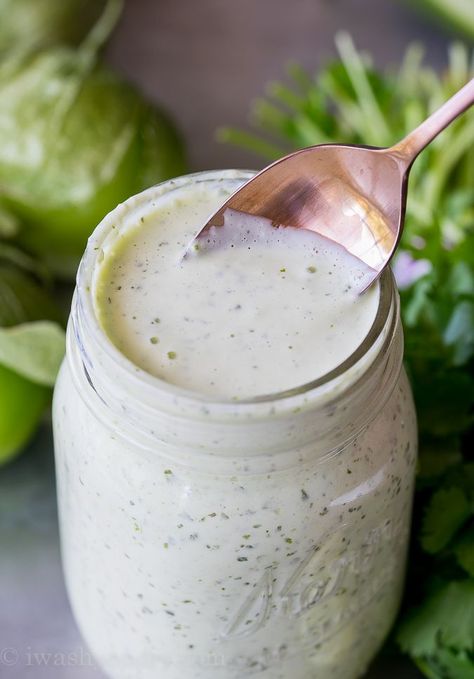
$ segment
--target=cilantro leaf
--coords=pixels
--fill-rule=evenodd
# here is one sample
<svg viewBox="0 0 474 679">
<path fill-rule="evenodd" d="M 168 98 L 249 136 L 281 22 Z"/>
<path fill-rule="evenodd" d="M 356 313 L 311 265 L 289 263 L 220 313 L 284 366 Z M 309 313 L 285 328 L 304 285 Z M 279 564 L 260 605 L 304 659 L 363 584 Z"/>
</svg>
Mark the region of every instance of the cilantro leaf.
<svg viewBox="0 0 474 679">
<path fill-rule="evenodd" d="M 470 576 L 474 577 L 474 528 L 470 528 L 458 541 L 454 548 L 454 552 L 459 564 Z"/>
<path fill-rule="evenodd" d="M 471 514 L 471 506 L 463 490 L 457 487 L 452 487 L 447 489 L 442 488 L 434 493 L 425 511 L 422 524 L 422 535 L 421 540 L 424 550 L 432 554 L 440 551 L 445 548 Z"/>
<path fill-rule="evenodd" d="M 425 675 L 431 679 L 474 679 L 474 666 L 472 656 L 465 652 L 460 652 L 449 649 L 441 648 L 431 657 L 417 660 L 417 664 L 419 668 Z"/>
<path fill-rule="evenodd" d="M 474 302 L 469 300 L 463 300 L 456 305 L 443 334 L 444 341 L 448 346 L 452 346 L 454 350 L 453 361 L 455 365 L 463 365 L 474 355 Z"/>
<path fill-rule="evenodd" d="M 422 606 L 411 613 L 402 625 L 398 634 L 398 640 L 403 650 L 416 657 L 428 657 L 437 653 L 440 647 L 444 646 L 462 651 L 474 651 L 474 581 L 468 580 L 450 582 L 444 585 L 428 598 Z"/>
</svg>

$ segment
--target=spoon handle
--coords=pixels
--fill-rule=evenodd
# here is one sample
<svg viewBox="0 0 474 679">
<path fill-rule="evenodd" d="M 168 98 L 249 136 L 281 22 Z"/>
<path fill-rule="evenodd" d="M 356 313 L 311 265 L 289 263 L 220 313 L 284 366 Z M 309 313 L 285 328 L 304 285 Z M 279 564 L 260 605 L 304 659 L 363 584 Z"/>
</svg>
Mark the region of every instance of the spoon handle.
<svg viewBox="0 0 474 679">
<path fill-rule="evenodd" d="M 473 78 L 429 117 L 403 139 L 388 151 L 395 154 L 409 167 L 423 149 L 442 131 L 455 119 L 469 107 L 474 104 L 474 78 Z"/>
</svg>

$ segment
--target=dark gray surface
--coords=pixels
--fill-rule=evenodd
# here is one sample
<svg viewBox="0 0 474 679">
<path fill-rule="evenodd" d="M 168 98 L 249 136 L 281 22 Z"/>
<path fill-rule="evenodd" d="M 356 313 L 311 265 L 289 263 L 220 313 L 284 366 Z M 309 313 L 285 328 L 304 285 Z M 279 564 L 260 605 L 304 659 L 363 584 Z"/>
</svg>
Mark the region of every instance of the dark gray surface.
<svg viewBox="0 0 474 679">
<path fill-rule="evenodd" d="M 334 54 L 333 35 L 337 29 L 350 29 L 358 46 L 370 50 L 379 63 L 397 63 L 406 44 L 417 38 L 427 45 L 430 61 L 443 64 L 447 39 L 395 0 L 241 0 L 232 3 L 224 0 L 129 0 L 124 16 L 108 51 L 108 59 L 142 87 L 152 98 L 165 104 L 180 123 L 187 137 L 192 165 L 195 169 L 256 166 L 261 162 L 244 152 L 217 144 L 213 136 L 216 126 L 223 124 L 244 125 L 250 100 L 262 93 L 265 81 L 280 76 L 287 61 L 295 58 L 312 70 L 324 59 Z M 22 458 L 0 472 L 0 677 L 7 679 L 103 679 L 80 639 L 69 609 L 60 568 L 55 503 L 50 427 L 45 425 L 34 443 Z M 419 676 L 406 661 L 380 659 L 369 675 L 371 679 L 414 679 Z"/>
<path fill-rule="evenodd" d="M 0 479 L 0 677 L 7 679 L 51 679 L 55 677 L 63 679 L 100 679 L 104 676 L 95 666 L 81 640 L 70 611 L 63 582 L 59 553 L 51 430 L 48 422 L 41 429 L 33 443 L 21 458 L 2 470 Z M 73 656 L 68 654 L 77 654 L 81 665 L 75 666 Z"/>
</svg>

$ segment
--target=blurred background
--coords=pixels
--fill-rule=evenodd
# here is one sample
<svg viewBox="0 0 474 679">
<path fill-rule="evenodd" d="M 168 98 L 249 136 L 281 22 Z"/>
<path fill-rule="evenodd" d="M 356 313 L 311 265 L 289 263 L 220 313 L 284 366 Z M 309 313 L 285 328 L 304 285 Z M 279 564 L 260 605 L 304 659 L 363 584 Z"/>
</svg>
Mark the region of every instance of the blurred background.
<svg viewBox="0 0 474 679">
<path fill-rule="evenodd" d="M 400 2 L 396 0 L 297 0 L 291 4 L 286 0 L 241 1 L 232 5 L 214 0 L 203 0 L 198 10 L 183 2 L 135 0 L 126 4 L 125 12 L 107 52 L 107 59 L 152 97 L 163 103 L 174 115 L 187 138 L 191 168 L 260 167 L 262 159 L 216 142 L 215 130 L 225 124 L 244 126 L 249 120 L 249 102 L 262 95 L 266 83 L 282 78 L 286 64 L 295 60 L 313 73 L 320 64 L 335 56 L 334 34 L 342 29 L 350 32 L 358 48 L 370 51 L 378 66 L 401 63 L 407 45 L 416 40 L 425 46 L 428 61 L 439 68 L 446 64 L 450 34 L 415 10 L 416 2 Z"/>
<path fill-rule="evenodd" d="M 48 406 L 54 379 L 64 348 L 64 328 L 74 271 L 88 234 L 113 205 L 144 187 L 187 170 L 234 167 L 257 168 L 283 150 L 332 139 L 385 145 L 396 139 L 472 75 L 471 48 L 474 38 L 474 0 L 242 0 L 232 3 L 219 0 L 126 0 L 122 11 L 119 2 L 75 0 L 0 0 L 0 463 L 0 648 L 0 676 L 9 679 L 98 679 L 103 676 L 83 645 L 69 610 L 60 567 L 55 501 L 53 455 Z M 465 134 L 453 166 L 464 163 L 466 171 L 443 175 L 442 182 L 459 191 L 455 220 L 446 207 L 446 229 L 466 224 L 472 236 L 473 196 L 466 193 L 474 157 L 465 155 L 474 136 L 464 121 L 456 129 Z M 370 674 L 370 679 L 414 678 L 422 675 L 392 645 L 376 663 Z M 370 81 L 388 125 L 380 130 L 357 97 L 346 71 L 352 67 Z M 464 373 L 472 355 L 472 314 L 469 310 L 470 346 L 446 339 Z M 432 218 L 421 216 L 426 188 L 420 172 L 418 209 L 413 201 L 413 234 Z M 320 99 L 314 75 L 335 59 L 340 66 L 322 72 L 328 99 Z M 297 100 L 273 82 L 292 80 L 304 84 Z M 360 51 L 369 52 L 376 71 L 391 73 L 385 80 L 374 73 Z M 427 71 L 422 72 L 420 51 L 415 47 L 406 61 L 406 50 L 414 41 L 422 48 Z M 267 94 L 285 102 L 282 109 L 261 100 Z M 474 666 L 471 674 L 430 674 L 455 679 L 474 676 Z M 433 167 L 445 151 L 441 147 L 431 158 Z M 290 62 L 306 70 L 293 68 L 291 77 L 284 71 Z M 436 73 L 449 73 L 443 82 L 436 80 Z M 444 202 L 433 204 L 444 215 Z"/>
<path fill-rule="evenodd" d="M 336 56 L 334 37 L 337 31 L 348 30 L 358 48 L 369 51 L 378 66 L 395 65 L 401 62 L 407 45 L 417 40 L 425 47 L 428 61 L 440 68 L 447 62 L 447 46 L 453 34 L 430 21 L 425 14 L 416 11 L 416 2 L 391 0 L 297 0 L 291 4 L 285 0 L 242 0 L 234 5 L 216 0 L 204 0 L 197 9 L 184 2 L 135 0 L 127 3 L 123 17 L 107 51 L 107 59 L 153 98 L 163 103 L 175 117 L 187 140 L 190 164 L 193 169 L 262 166 L 261 158 L 216 142 L 215 130 L 224 125 L 245 126 L 249 118 L 249 104 L 264 93 L 265 84 L 283 77 L 285 67 L 289 62 L 296 61 L 313 73 L 318 66 Z"/>
</svg>

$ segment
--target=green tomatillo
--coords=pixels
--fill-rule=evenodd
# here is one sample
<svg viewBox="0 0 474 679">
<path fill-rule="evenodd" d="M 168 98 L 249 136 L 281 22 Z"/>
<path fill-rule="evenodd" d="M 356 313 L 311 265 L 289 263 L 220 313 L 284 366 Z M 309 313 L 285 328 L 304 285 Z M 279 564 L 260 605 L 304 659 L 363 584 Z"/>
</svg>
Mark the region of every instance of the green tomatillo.
<svg viewBox="0 0 474 679">
<path fill-rule="evenodd" d="M 183 146 L 174 126 L 166 116 L 144 100 L 137 91 L 96 59 L 98 51 L 115 21 L 120 3 L 111 0 L 99 21 L 78 50 L 64 46 L 12 56 L 0 66 L 0 223 L 17 226 L 17 242 L 43 259 L 54 273 L 67 277 L 73 274 L 90 233 L 104 215 L 124 199 L 150 185 L 181 173 L 185 168 Z"/>
</svg>

